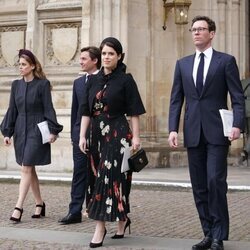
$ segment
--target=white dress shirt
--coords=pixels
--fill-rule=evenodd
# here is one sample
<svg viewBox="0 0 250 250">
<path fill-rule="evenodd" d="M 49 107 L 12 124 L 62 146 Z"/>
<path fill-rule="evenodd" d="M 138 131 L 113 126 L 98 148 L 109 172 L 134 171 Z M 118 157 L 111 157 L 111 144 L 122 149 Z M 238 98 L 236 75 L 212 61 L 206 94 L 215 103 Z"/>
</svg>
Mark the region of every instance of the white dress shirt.
<svg viewBox="0 0 250 250">
<path fill-rule="evenodd" d="M 96 70 L 96 71 L 91 74 L 86 73 L 85 83 L 88 81 L 89 75 L 96 75 L 99 71 L 99 69 Z"/>
<path fill-rule="evenodd" d="M 204 85 L 205 81 L 209 67 L 211 60 L 213 52 L 213 51 L 212 47 L 211 47 L 202 52 L 204 53 L 204 66 L 203 79 L 203 83 Z M 200 56 L 201 52 L 197 50 L 196 49 L 196 53 L 194 61 L 193 72 L 193 77 L 195 85 L 196 85 L 197 72 L 199 63 L 200 61 Z"/>
</svg>

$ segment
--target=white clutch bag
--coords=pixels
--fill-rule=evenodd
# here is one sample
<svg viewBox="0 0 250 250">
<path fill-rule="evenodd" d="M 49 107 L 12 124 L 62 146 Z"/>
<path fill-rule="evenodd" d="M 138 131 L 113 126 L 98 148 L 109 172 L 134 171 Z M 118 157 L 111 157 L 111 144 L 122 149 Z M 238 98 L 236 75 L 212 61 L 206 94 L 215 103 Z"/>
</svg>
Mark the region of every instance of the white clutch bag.
<svg viewBox="0 0 250 250">
<path fill-rule="evenodd" d="M 42 121 L 44 122 L 41 122 L 37 124 L 41 133 L 42 137 L 42 143 L 44 144 L 49 142 L 50 140 L 50 133 L 48 125 L 48 122 L 46 121 Z"/>
</svg>

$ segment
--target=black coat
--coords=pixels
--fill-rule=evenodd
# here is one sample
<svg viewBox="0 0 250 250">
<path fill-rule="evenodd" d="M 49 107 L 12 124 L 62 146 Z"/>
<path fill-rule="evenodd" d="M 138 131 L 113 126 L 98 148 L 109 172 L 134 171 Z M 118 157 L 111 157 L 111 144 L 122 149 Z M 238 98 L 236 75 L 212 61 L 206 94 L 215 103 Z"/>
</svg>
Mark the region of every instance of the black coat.
<svg viewBox="0 0 250 250">
<path fill-rule="evenodd" d="M 40 131 L 37 124 L 47 119 L 50 132 L 51 133 L 56 135 L 63 130 L 63 126 L 57 123 L 56 114 L 52 102 L 50 84 L 49 80 L 35 79 L 28 83 L 23 80 L 16 80 L 12 83 L 9 107 L 0 127 L 3 136 L 11 138 L 13 135 L 16 160 L 19 165 L 31 166 L 38 165 L 46 165 L 51 163 L 51 148 L 49 143 L 42 144 L 42 139 Z"/>
<path fill-rule="evenodd" d="M 131 116 L 135 116 L 143 114 L 146 112 L 139 93 L 136 83 L 133 78 L 131 74 L 125 73 L 123 67 L 119 66 L 112 73 L 108 75 L 104 75 L 103 69 L 97 75 L 93 75 L 89 78 L 88 83 L 87 90 L 85 93 L 82 106 L 80 111 L 81 115 L 88 116 L 92 116 L 92 111 L 96 94 L 103 88 L 106 83 L 107 86 L 105 96 L 106 105 L 108 106 L 108 113 L 111 118 L 120 116 L 124 115 Z"/>
</svg>

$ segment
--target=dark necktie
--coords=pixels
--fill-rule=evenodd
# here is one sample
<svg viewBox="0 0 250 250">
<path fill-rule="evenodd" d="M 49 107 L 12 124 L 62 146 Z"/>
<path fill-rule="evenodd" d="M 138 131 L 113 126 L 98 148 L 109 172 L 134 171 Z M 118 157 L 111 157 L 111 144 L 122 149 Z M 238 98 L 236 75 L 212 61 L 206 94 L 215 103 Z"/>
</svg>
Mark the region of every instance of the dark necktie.
<svg viewBox="0 0 250 250">
<path fill-rule="evenodd" d="M 196 87 L 199 95 L 200 97 L 202 92 L 203 86 L 203 80 L 204 64 L 204 53 L 200 53 L 200 61 L 198 67 L 197 74 L 196 83 Z"/>
<path fill-rule="evenodd" d="M 90 75 L 86 75 L 85 83 L 87 83 L 89 79 Z"/>
</svg>

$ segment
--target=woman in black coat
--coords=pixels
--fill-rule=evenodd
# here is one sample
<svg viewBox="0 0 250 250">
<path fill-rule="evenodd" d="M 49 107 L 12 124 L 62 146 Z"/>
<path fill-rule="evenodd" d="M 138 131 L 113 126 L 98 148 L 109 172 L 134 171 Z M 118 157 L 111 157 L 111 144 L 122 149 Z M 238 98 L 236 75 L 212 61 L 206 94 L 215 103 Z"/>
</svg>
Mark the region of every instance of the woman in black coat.
<svg viewBox="0 0 250 250">
<path fill-rule="evenodd" d="M 111 238 L 116 239 L 123 238 L 126 228 L 130 226 L 131 222 L 128 216 L 130 211 L 129 196 L 131 187 L 132 175 L 132 171 L 121 172 L 121 168 L 124 150 L 132 145 L 133 150 L 137 150 L 140 146 L 139 127 L 139 116 L 146 113 L 136 84 L 131 74 L 125 74 L 126 65 L 122 63 L 123 57 L 122 46 L 116 38 L 109 37 L 104 39 L 100 46 L 102 58 L 102 63 L 103 67 L 97 75 L 90 77 L 88 84 L 88 90 L 83 101 L 81 129 L 79 145 L 82 151 L 86 153 L 87 149 L 86 138 L 86 133 L 91 118 L 91 127 L 89 153 L 91 165 L 93 171 L 96 177 L 93 194 L 88 206 L 88 217 L 97 221 L 95 232 L 89 247 L 94 248 L 102 246 L 103 240 L 106 234 L 105 221 L 118 222 L 117 233 Z M 127 120 L 126 116 L 131 117 L 131 130 Z"/>
<path fill-rule="evenodd" d="M 63 126 L 57 123 L 56 114 L 52 103 L 50 82 L 47 80 L 40 63 L 31 51 L 27 50 L 19 50 L 19 68 L 22 79 L 13 81 L 11 91 L 9 107 L 5 116 L 1 124 L 1 131 L 4 137 L 4 144 L 8 147 L 11 143 L 11 137 L 13 136 L 14 145 L 16 160 L 21 167 L 21 177 L 19 189 L 19 196 L 13 213 L 10 220 L 20 223 L 23 211 L 23 204 L 30 186 L 35 199 L 36 209 L 32 218 L 39 218 L 45 215 L 45 204 L 41 196 L 38 177 L 37 177 L 35 165 L 46 165 L 51 163 L 51 148 L 50 144 L 56 140 L 58 133 L 62 131 Z M 43 144 L 41 134 L 37 124 L 47 120 L 50 133 L 49 143 Z"/>
</svg>

